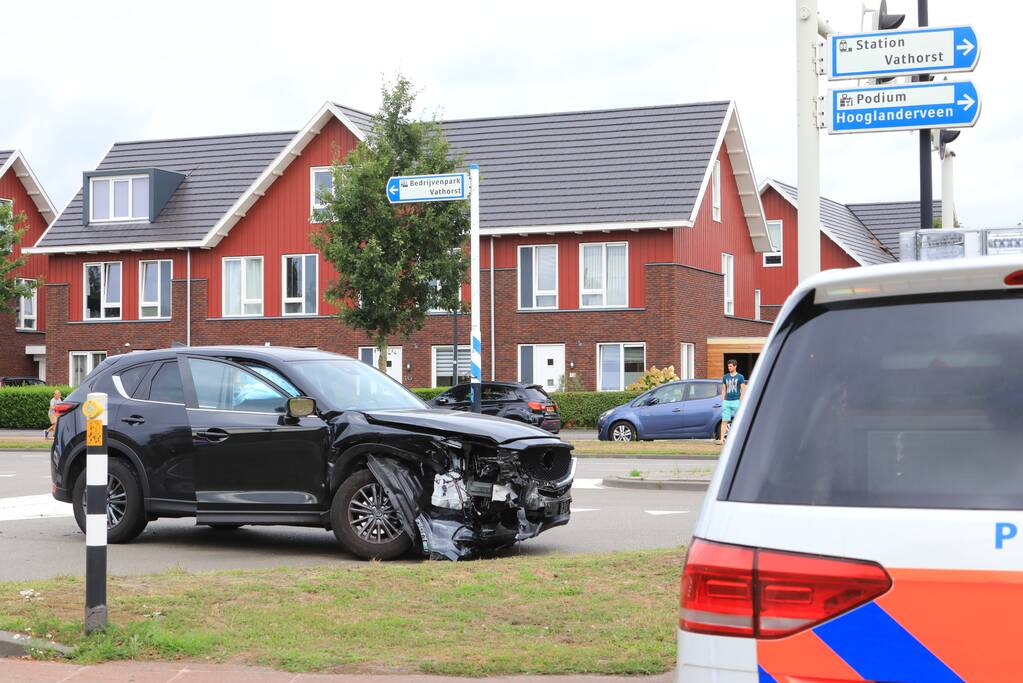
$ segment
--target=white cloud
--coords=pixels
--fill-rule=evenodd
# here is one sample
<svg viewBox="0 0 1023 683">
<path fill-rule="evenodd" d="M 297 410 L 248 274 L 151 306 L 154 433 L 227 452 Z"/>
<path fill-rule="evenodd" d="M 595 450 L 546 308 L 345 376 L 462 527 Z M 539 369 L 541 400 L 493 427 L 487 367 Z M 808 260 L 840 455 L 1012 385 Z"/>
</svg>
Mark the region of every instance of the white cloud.
<svg viewBox="0 0 1023 683">
<path fill-rule="evenodd" d="M 790 0 L 617 3 L 571 2 L 354 4 L 334 2 L 201 2 L 189 0 L 173 3 L 103 2 L 10 3 L 0 26 L 0 43 L 8 57 L 1 79 L 0 147 L 22 147 L 59 207 L 75 192 L 82 176 L 114 141 L 262 130 L 289 130 L 301 127 L 324 100 L 333 99 L 358 108 L 375 109 L 382 79 L 402 70 L 422 89 L 421 108 L 455 118 L 729 99 L 737 100 L 758 175 L 795 181 L 794 7 Z M 957 140 L 957 204 L 960 216 L 972 225 L 1008 224 L 1023 220 L 1023 205 L 1014 189 L 1022 177 L 1023 137 L 1017 127 L 1023 101 L 1015 85 L 1019 62 L 1015 32 L 1022 13 L 1009 3 L 930 1 L 931 24 L 973 23 L 984 51 L 975 79 L 984 102 L 979 125 Z M 823 192 L 843 201 L 914 199 L 918 192 L 917 141 L 913 133 L 822 137 Z M 820 0 L 821 11 L 838 31 L 859 29 L 859 0 Z M 916 25 L 912 0 L 889 0 L 891 11 L 907 11 L 906 26 Z M 935 162 L 935 188 L 941 186 Z"/>
</svg>

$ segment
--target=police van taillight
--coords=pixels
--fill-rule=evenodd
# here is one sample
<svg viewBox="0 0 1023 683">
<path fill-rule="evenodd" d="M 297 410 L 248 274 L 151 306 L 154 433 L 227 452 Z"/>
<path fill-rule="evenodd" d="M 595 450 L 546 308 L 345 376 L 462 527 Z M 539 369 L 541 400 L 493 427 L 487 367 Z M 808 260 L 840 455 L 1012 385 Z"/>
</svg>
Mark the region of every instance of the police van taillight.
<svg viewBox="0 0 1023 683">
<path fill-rule="evenodd" d="M 679 625 L 683 630 L 706 634 L 761 638 L 778 638 L 799 632 L 872 600 L 888 591 L 892 585 L 891 578 L 881 566 L 872 562 L 746 547 L 694 539 L 688 553 L 681 584 Z"/>
</svg>

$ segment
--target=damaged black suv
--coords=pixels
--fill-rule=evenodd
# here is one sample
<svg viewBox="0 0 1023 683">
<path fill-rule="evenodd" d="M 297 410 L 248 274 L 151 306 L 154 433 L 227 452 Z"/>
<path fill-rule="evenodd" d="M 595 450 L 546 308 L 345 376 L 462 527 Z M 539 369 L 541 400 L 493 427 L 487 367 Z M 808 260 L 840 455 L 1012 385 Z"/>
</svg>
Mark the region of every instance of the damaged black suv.
<svg viewBox="0 0 1023 683">
<path fill-rule="evenodd" d="M 163 517 L 196 517 L 196 524 L 229 529 L 245 525 L 296 525 L 329 528 L 349 551 L 364 558 L 394 559 L 417 547 L 426 556 L 456 559 L 507 546 L 568 522 L 575 462 L 569 445 L 538 428 L 490 416 L 429 409 L 420 399 L 384 374 L 355 359 L 320 351 L 275 347 L 184 347 L 114 356 L 102 362 L 68 398 L 58 422 L 51 455 L 53 497 L 73 504 L 77 524 L 84 530 L 85 451 L 83 414 L 77 408 L 91 391 L 108 393 L 108 540 L 113 543 L 130 541 L 151 521 Z"/>
</svg>

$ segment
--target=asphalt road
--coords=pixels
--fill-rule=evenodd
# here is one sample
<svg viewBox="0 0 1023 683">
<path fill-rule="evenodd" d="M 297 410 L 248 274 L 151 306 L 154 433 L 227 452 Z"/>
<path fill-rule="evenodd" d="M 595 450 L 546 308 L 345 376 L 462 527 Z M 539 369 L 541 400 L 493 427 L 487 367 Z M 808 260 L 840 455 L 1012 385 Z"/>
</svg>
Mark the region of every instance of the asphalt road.
<svg viewBox="0 0 1023 683">
<path fill-rule="evenodd" d="M 708 464 L 665 460 L 580 459 L 573 494 L 573 517 L 569 524 L 517 545 L 509 554 L 536 555 L 675 547 L 689 540 L 704 492 L 633 490 L 601 487 L 600 479 L 613 474 L 626 474 L 635 467 L 645 472 L 681 468 L 708 468 Z M 305 565 L 359 561 L 341 548 L 330 531 L 291 527 L 246 527 L 233 531 L 196 527 L 192 519 L 163 519 L 150 523 L 144 533 L 132 543 L 109 546 L 108 569 L 113 574 L 140 574 L 180 567 L 191 571 Z M 57 503 L 50 496 L 48 452 L 0 452 L 0 580 L 25 580 L 65 574 L 80 575 L 84 572 L 85 539 L 72 518 L 69 505 Z"/>
</svg>

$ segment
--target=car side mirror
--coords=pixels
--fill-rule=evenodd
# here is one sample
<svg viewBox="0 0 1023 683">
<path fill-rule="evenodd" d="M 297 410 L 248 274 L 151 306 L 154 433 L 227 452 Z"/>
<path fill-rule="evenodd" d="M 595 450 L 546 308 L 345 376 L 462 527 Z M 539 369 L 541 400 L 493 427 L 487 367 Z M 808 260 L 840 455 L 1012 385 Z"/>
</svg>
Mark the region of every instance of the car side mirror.
<svg viewBox="0 0 1023 683">
<path fill-rule="evenodd" d="M 443 396 L 440 396 L 435 399 L 435 402 L 439 405 L 446 405 L 450 402 L 448 398 Z"/>
<path fill-rule="evenodd" d="M 655 405 L 659 403 L 659 399 L 656 397 L 652 397 L 647 400 L 646 404 L 649 405 Z"/>
<path fill-rule="evenodd" d="M 287 416 L 293 418 L 302 418 L 313 414 L 316 409 L 315 399 L 309 397 L 299 396 L 289 398 L 287 402 Z"/>
</svg>

